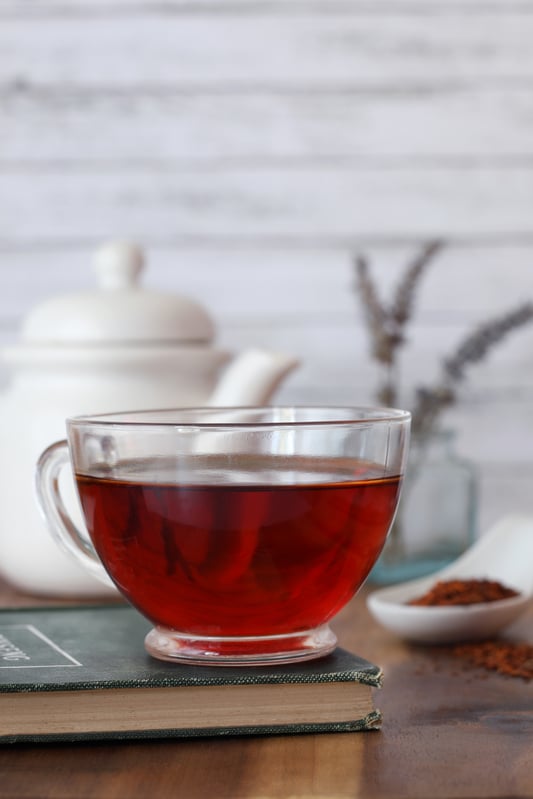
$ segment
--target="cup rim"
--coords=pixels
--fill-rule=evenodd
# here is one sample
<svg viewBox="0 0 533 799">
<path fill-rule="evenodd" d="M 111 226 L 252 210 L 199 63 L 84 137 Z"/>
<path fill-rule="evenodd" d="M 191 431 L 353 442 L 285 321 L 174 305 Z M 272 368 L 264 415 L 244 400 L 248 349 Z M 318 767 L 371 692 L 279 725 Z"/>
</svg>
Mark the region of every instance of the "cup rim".
<svg viewBox="0 0 533 799">
<path fill-rule="evenodd" d="M 215 429 L 252 429 L 353 426 L 383 423 L 405 423 L 411 421 L 411 412 L 402 409 L 370 405 L 347 406 L 343 405 L 285 405 L 244 406 L 202 406 L 144 409 L 79 415 L 67 417 L 67 427 L 94 426 L 132 428 L 168 428 L 184 430 Z M 248 419 L 235 420 L 235 414 L 248 415 Z"/>
</svg>

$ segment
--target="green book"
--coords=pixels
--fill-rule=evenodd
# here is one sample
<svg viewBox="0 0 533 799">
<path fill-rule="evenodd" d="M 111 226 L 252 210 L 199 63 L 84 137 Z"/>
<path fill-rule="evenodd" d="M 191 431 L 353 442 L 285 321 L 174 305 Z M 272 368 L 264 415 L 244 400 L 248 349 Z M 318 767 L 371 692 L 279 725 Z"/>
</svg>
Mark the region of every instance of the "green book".
<svg viewBox="0 0 533 799">
<path fill-rule="evenodd" d="M 0 742 L 174 737 L 247 735 L 320 732 L 349 732 L 380 727 L 381 715 L 373 706 L 373 687 L 380 687 L 382 676 L 378 667 L 340 648 L 323 658 L 298 664 L 248 668 L 184 665 L 157 661 L 144 652 L 143 640 L 152 625 L 132 608 L 124 606 L 86 607 L 42 609 L 0 610 Z"/>
</svg>

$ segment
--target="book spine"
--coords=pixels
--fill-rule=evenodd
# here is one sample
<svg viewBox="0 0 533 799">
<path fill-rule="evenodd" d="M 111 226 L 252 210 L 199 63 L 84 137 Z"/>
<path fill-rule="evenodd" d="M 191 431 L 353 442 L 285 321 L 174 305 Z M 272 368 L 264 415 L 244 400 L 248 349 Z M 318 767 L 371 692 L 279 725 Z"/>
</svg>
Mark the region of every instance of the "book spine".
<svg viewBox="0 0 533 799">
<path fill-rule="evenodd" d="M 355 720 L 331 723 L 291 724 L 245 727 L 205 728 L 129 731 L 118 731 L 46 734 L 33 735 L 29 734 L 6 735 L 0 736 L 0 744 L 18 743 L 72 742 L 79 741 L 114 740 L 190 738 L 205 737 L 227 737 L 243 735 L 253 736 L 270 735 L 286 735 L 328 733 L 346 733 L 381 729 L 382 716 L 379 710 L 374 710 L 365 717 Z"/>
</svg>

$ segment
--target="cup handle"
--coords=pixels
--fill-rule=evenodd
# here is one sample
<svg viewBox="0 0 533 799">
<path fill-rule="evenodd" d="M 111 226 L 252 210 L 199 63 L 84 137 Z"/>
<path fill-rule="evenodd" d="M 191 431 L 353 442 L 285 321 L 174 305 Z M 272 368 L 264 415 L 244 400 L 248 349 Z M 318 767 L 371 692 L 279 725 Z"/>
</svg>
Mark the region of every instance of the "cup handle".
<svg viewBox="0 0 533 799">
<path fill-rule="evenodd" d="M 59 476 L 62 469 L 70 463 L 69 450 L 67 441 L 63 440 L 50 445 L 41 455 L 37 463 L 36 472 L 36 491 L 38 504 L 49 530 L 57 543 L 89 572 L 107 585 L 113 584 L 102 564 L 91 541 L 86 528 L 82 532 L 72 521 L 62 499 L 59 484 Z"/>
</svg>

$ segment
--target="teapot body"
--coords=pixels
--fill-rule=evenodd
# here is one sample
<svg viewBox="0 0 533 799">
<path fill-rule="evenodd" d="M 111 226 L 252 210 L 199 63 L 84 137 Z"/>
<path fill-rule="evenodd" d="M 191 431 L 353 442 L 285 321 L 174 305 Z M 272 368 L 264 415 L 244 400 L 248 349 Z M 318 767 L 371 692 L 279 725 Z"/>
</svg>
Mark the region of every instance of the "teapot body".
<svg viewBox="0 0 533 799">
<path fill-rule="evenodd" d="M 85 597 L 108 595 L 116 590 L 96 580 L 60 549 L 49 534 L 38 510 L 34 495 L 34 475 L 36 463 L 42 451 L 53 442 L 65 438 L 65 420 L 68 416 L 125 409 L 141 409 L 201 405 L 206 404 L 216 384 L 219 370 L 229 357 L 226 353 L 203 347 L 184 346 L 178 347 L 115 349 L 108 347 L 95 352 L 93 348 L 70 350 L 50 348 L 39 353 L 20 349 L 11 355 L 16 364 L 10 384 L 0 401 L 0 476 L 0 572 L 12 584 L 21 590 L 38 595 Z M 81 521 L 72 475 L 66 469 L 62 489 L 67 505 L 77 520 Z"/>
<path fill-rule="evenodd" d="M 4 361 L 11 370 L 11 382 L 0 404 L 0 572 L 15 586 L 33 594 L 78 597 L 100 595 L 114 589 L 96 581 L 58 548 L 38 513 L 34 487 L 35 465 L 44 448 L 66 436 L 65 419 L 71 416 L 121 411 L 201 406 L 208 404 L 250 405 L 266 403 L 283 378 L 297 363 L 293 357 L 260 351 L 243 352 L 219 380 L 219 374 L 230 355 L 213 347 L 214 326 L 208 313 L 195 300 L 168 292 L 145 290 L 137 283 L 145 261 L 142 250 L 132 242 L 111 242 L 97 251 L 94 264 L 100 286 L 94 290 L 50 298 L 31 312 L 24 321 L 20 345 L 4 351 Z M 69 512 L 81 523 L 72 473 L 65 469 L 64 499 Z"/>
</svg>

